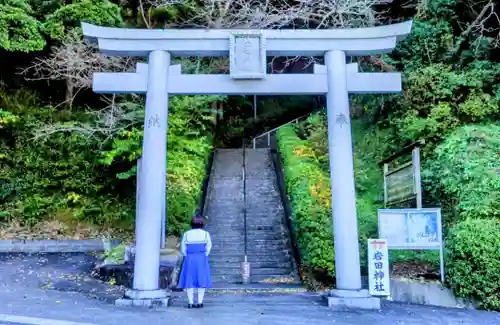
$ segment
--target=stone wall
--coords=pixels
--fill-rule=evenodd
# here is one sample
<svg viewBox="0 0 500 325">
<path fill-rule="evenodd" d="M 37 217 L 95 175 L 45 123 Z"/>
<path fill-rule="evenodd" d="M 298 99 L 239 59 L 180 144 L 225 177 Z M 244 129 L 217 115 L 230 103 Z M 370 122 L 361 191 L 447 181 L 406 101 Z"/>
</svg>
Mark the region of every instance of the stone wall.
<svg viewBox="0 0 500 325">
<path fill-rule="evenodd" d="M 63 253 L 86 252 L 100 252 L 104 251 L 104 241 L 100 239 L 94 240 L 0 240 L 0 253 Z M 115 241 L 111 242 L 112 246 L 118 243 Z"/>
</svg>

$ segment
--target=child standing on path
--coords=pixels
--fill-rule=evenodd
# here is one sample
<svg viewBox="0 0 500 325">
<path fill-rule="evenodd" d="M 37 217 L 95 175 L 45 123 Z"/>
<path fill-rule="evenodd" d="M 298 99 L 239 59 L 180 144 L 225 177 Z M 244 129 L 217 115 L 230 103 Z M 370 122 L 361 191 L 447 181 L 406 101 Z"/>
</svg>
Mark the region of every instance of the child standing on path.
<svg viewBox="0 0 500 325">
<path fill-rule="evenodd" d="M 204 219 L 200 214 L 193 217 L 191 224 L 192 229 L 185 232 L 181 242 L 181 251 L 184 256 L 184 259 L 179 281 L 179 287 L 186 289 L 188 300 L 188 308 L 203 308 L 203 300 L 206 288 L 212 287 L 212 283 L 208 258 L 212 245 L 209 233 L 203 229 L 204 225 Z M 194 289 L 198 289 L 198 303 L 194 305 Z"/>
</svg>

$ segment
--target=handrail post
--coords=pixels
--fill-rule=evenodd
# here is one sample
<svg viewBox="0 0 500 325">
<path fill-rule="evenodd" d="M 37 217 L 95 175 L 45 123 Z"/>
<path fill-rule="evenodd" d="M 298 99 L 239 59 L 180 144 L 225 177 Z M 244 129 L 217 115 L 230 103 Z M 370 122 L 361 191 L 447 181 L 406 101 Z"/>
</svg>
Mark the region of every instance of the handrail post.
<svg viewBox="0 0 500 325">
<path fill-rule="evenodd" d="M 247 254 L 247 222 L 246 199 L 246 170 L 245 141 L 243 138 L 242 152 L 242 156 L 243 160 L 242 169 L 243 193 L 243 206 L 244 228 L 244 260 L 241 265 L 242 279 L 242 283 L 246 284 L 250 283 L 250 265 L 248 261 Z"/>
</svg>

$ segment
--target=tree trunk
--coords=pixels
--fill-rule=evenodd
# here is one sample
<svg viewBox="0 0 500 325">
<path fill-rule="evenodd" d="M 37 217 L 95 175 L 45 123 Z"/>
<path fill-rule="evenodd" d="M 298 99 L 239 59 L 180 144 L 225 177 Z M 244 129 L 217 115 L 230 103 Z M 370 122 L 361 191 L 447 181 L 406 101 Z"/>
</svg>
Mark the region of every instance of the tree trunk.
<svg viewBox="0 0 500 325">
<path fill-rule="evenodd" d="M 73 101 L 74 93 L 74 89 L 73 82 L 70 77 L 66 79 L 66 83 L 65 102 L 66 104 L 71 110 Z"/>
</svg>

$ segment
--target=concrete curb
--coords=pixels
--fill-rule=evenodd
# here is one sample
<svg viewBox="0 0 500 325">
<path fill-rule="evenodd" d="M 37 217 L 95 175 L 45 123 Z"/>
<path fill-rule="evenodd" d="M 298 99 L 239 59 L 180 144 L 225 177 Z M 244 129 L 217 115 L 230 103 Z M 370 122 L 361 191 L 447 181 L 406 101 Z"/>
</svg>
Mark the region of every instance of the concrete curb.
<svg viewBox="0 0 500 325">
<path fill-rule="evenodd" d="M 94 240 L 0 240 L 0 253 L 65 253 L 88 252 L 101 252 L 105 250 L 105 241 L 99 239 Z M 110 240 L 111 246 L 119 244 L 119 241 Z"/>
<path fill-rule="evenodd" d="M 415 304 L 455 308 L 475 309 L 476 305 L 471 301 L 467 299 L 454 297 L 452 290 L 443 286 L 439 283 L 421 283 L 417 281 L 403 281 L 399 279 L 391 279 L 391 296 L 386 300 Z"/>
</svg>

